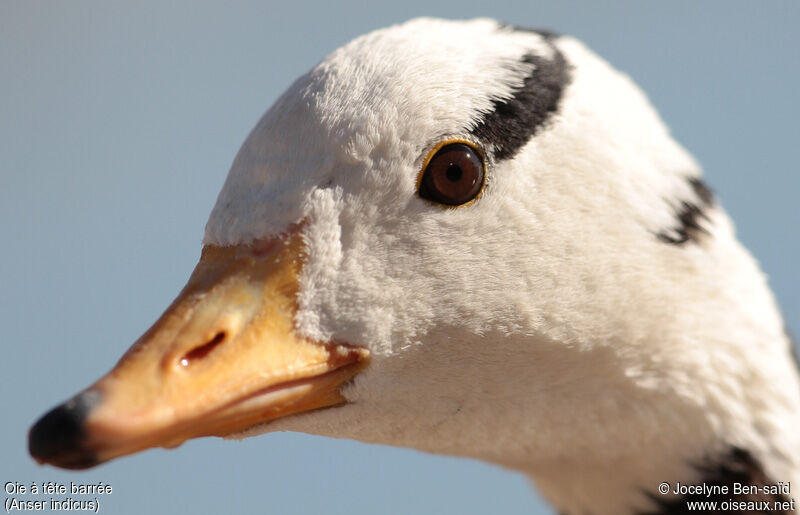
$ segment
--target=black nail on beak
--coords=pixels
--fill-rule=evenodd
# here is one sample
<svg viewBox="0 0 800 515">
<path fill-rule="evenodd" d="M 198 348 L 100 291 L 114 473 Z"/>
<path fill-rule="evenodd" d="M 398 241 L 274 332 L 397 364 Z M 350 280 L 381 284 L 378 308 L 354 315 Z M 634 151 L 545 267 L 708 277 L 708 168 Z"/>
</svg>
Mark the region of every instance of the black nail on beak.
<svg viewBox="0 0 800 515">
<path fill-rule="evenodd" d="M 39 462 L 70 469 L 83 469 L 96 465 L 98 461 L 91 450 L 86 449 L 84 425 L 87 418 L 93 407 L 99 403 L 101 395 L 97 390 L 88 390 L 76 396 L 51 410 L 39 419 L 32 427 L 29 432 L 29 453 Z"/>
</svg>

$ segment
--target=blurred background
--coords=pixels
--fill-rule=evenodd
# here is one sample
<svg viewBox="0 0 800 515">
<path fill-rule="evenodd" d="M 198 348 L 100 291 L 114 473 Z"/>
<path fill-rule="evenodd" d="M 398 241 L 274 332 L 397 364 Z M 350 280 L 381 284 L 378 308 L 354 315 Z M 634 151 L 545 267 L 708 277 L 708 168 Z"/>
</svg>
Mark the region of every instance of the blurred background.
<svg viewBox="0 0 800 515">
<path fill-rule="evenodd" d="M 0 366 L 0 481 L 102 482 L 113 485 L 113 495 L 100 497 L 102 513 L 388 513 L 550 513 L 523 477 L 484 463 L 284 432 L 237 442 L 214 439 L 193 440 L 175 451 L 153 450 L 77 474 L 37 466 L 26 453 L 26 432 L 36 417 L 104 374 L 179 292 L 198 258 L 204 224 L 239 145 L 265 109 L 294 80 L 333 49 L 365 32 L 421 15 L 461 18 L 489 16 L 519 25 L 549 28 L 579 37 L 644 88 L 676 136 L 703 164 L 708 181 L 736 222 L 739 236 L 760 260 L 792 329 L 800 331 L 798 129 L 800 106 L 797 96 L 800 4 L 793 2 L 666 2 L 408 1 L 379 5 L 361 1 L 319 2 L 101 1 L 0 1 L 0 328 L 2 336 Z"/>
</svg>

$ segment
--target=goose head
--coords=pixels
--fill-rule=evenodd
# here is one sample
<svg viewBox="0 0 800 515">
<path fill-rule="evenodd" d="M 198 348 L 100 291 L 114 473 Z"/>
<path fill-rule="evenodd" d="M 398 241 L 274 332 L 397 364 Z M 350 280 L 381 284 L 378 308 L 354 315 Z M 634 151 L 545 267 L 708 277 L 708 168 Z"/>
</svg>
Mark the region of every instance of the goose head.
<svg viewBox="0 0 800 515">
<path fill-rule="evenodd" d="M 290 87 L 259 121 L 239 151 L 207 224 L 201 260 L 180 296 L 105 377 L 43 417 L 30 431 L 30 451 L 40 462 L 80 469 L 153 446 L 174 446 L 199 435 L 240 437 L 278 430 L 293 430 L 481 459 L 527 473 L 547 497 L 566 512 L 620 513 L 649 506 L 658 483 L 697 480 L 705 463 L 721 463 L 743 453 L 769 478 L 798 481 L 800 387 L 779 313 L 757 265 L 736 240 L 731 223 L 701 179 L 698 165 L 673 139 L 638 87 L 573 38 L 508 26 L 484 19 L 462 22 L 420 19 L 364 35 L 332 53 Z"/>
</svg>

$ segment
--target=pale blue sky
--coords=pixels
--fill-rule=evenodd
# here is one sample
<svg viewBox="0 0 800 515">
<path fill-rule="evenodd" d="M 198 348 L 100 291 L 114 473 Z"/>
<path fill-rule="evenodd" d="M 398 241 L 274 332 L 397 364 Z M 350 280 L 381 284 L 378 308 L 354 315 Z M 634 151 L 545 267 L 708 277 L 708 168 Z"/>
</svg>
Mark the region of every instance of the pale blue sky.
<svg viewBox="0 0 800 515">
<path fill-rule="evenodd" d="M 790 326 L 800 332 L 800 304 L 797 121 L 800 117 L 797 95 L 800 4 L 793 2 L 656 2 L 408 1 L 379 5 L 362 2 L 226 2 L 0 1 L 0 228 L 2 280 L 0 295 L 2 425 L 0 429 L 0 480 L 103 482 L 113 484 L 114 494 L 100 501 L 102 514 L 172 513 L 529 513 L 539 502 L 522 477 L 478 462 L 295 434 L 274 434 L 237 443 L 211 439 L 190 442 L 176 451 L 154 450 L 78 474 L 36 466 L 26 453 L 26 429 L 41 413 L 101 376 L 164 309 L 184 283 L 199 254 L 203 226 L 237 148 L 259 116 L 292 81 L 331 50 L 361 33 L 420 15 L 466 18 L 480 15 L 576 35 L 643 86 L 676 136 L 704 165 L 707 179 L 735 220 L 741 240 L 755 253 L 769 277 Z"/>
</svg>

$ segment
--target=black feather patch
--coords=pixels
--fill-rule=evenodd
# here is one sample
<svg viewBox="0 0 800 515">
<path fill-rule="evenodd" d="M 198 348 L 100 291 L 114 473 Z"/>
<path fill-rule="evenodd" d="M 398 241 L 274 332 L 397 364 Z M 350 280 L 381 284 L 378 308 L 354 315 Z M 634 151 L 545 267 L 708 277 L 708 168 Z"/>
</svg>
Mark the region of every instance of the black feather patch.
<svg viewBox="0 0 800 515">
<path fill-rule="evenodd" d="M 503 30 L 526 32 L 537 34 L 549 40 L 557 38 L 562 35 L 549 29 L 534 28 L 524 27 L 512 24 L 504 23 L 500 23 L 500 29 Z"/>
<path fill-rule="evenodd" d="M 700 178 L 689 178 L 688 181 L 697 199 L 687 200 L 682 200 L 675 206 L 676 222 L 675 227 L 660 231 L 656 235 L 661 242 L 677 245 L 681 245 L 691 241 L 696 243 L 702 234 L 709 234 L 708 230 L 700 223 L 704 220 L 710 221 L 706 212 L 714 203 L 713 193 Z"/>
<path fill-rule="evenodd" d="M 789 514 L 793 513 L 791 498 L 784 493 L 781 485 L 788 489 L 786 482 L 780 483 L 768 477 L 760 463 L 748 452 L 734 446 L 727 455 L 712 463 L 696 467 L 701 474 L 699 479 L 685 485 L 705 485 L 711 493 L 696 493 L 665 499 L 664 495 L 650 493 L 646 494 L 655 503 L 655 509 L 644 513 L 648 515 L 664 515 L 694 513 L 717 514 L 744 513 L 757 514 L 766 513 Z M 747 486 L 748 491 L 735 493 L 734 487 L 736 483 Z M 722 493 L 722 487 L 727 487 L 727 493 Z M 688 503 L 695 503 L 692 510 Z M 670 488 L 675 489 L 674 483 Z M 730 503 L 736 503 L 735 507 Z"/>
<path fill-rule="evenodd" d="M 552 33 L 541 31 L 530 31 L 541 35 L 554 51 L 551 59 L 532 54 L 525 54 L 520 61 L 520 66 L 533 67 L 532 72 L 524 79 L 523 84 L 514 90 L 511 97 L 494 101 L 492 110 L 484 114 L 472 123 L 471 134 L 494 150 L 494 157 L 499 161 L 513 157 L 520 148 L 531 139 L 559 108 L 559 102 L 565 88 L 570 83 L 570 67 L 562 54 L 552 41 L 556 36 Z"/>
</svg>

